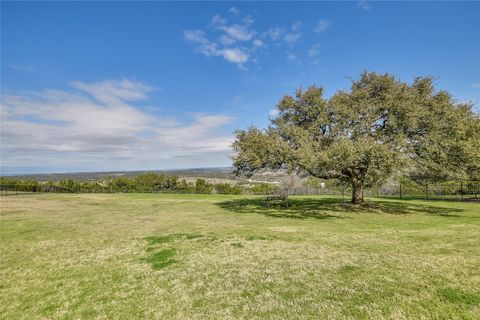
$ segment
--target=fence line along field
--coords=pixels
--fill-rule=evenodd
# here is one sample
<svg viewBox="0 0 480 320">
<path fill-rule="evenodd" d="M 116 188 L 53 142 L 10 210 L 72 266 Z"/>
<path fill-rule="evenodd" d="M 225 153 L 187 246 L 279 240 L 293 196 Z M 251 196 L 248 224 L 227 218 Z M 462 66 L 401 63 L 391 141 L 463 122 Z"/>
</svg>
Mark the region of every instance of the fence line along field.
<svg viewBox="0 0 480 320">
<path fill-rule="evenodd" d="M 116 177 L 102 177 L 98 180 L 80 181 L 73 179 L 42 181 L 10 177 L 0 177 L 0 196 L 39 193 L 133 193 L 138 192 L 147 193 L 232 194 L 266 195 L 270 194 L 295 195 L 333 195 L 345 197 L 352 193 L 351 186 L 340 183 L 338 180 L 329 181 L 307 177 L 300 178 L 294 175 L 278 174 L 270 181 L 266 180 L 210 178 L 194 177 L 181 177 L 150 172 L 131 177 L 120 176 Z M 393 181 L 364 188 L 363 192 L 364 196 L 422 199 L 438 199 L 480 201 L 480 180 L 452 180 L 440 182 L 416 181 L 409 179 L 402 179 L 402 181 Z"/>
<path fill-rule="evenodd" d="M 426 317 L 440 319 L 478 319 L 480 312 L 480 245 L 480 207 L 478 203 L 389 199 L 368 199 L 362 206 L 343 203 L 341 198 L 324 196 L 290 196 L 287 207 L 279 205 L 264 206 L 262 196 L 163 194 L 131 194 L 46 194 L 1 198 L 1 295 L 0 318 L 5 319 L 151 318 L 164 319 L 308 319 L 328 318 L 349 319 L 420 319 Z"/>
</svg>

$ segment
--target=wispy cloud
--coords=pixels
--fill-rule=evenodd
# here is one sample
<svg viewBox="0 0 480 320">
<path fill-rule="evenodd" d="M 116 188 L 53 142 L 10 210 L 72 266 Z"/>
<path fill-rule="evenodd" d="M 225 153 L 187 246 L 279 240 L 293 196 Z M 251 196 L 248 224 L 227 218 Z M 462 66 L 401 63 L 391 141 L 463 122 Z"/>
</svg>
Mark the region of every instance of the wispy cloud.
<svg viewBox="0 0 480 320">
<path fill-rule="evenodd" d="M 249 56 L 246 51 L 238 47 L 225 47 L 236 42 L 231 38 L 225 37 L 220 39 L 221 45 L 217 43 L 208 40 L 206 37 L 204 32 L 200 30 L 185 30 L 184 35 L 185 39 L 193 43 L 197 44 L 197 51 L 198 51 L 206 56 L 217 56 L 222 57 L 226 60 L 241 66 L 248 61 Z"/>
<path fill-rule="evenodd" d="M 308 56 L 311 58 L 317 57 L 319 53 L 320 45 L 321 44 L 315 44 L 311 46 L 308 51 Z"/>
<path fill-rule="evenodd" d="M 254 28 L 254 19 L 249 15 L 242 15 L 238 9 L 231 7 L 225 15 L 215 14 L 211 19 L 206 29 L 192 29 L 183 31 L 183 35 L 185 40 L 195 45 L 195 51 L 196 51 L 208 57 L 221 57 L 225 60 L 236 65 L 243 70 L 248 70 L 247 64 L 251 63 L 258 63 L 260 60 L 260 55 L 265 54 L 269 48 L 287 45 L 291 49 L 301 39 L 302 35 L 303 22 L 299 21 L 293 22 L 288 28 L 275 26 L 262 31 Z"/>
<path fill-rule="evenodd" d="M 242 70 L 248 69 L 244 66 L 250 59 L 252 53 L 257 48 L 261 47 L 263 43 L 257 35 L 258 33 L 252 27 L 254 20 L 249 16 L 240 17 L 240 11 L 232 7 L 229 11 L 235 21 L 232 24 L 228 19 L 217 14 L 212 17 L 210 25 L 210 32 L 217 34 L 216 40 L 211 40 L 212 36 L 207 35 L 207 32 L 199 29 L 191 30 L 185 30 L 183 33 L 185 40 L 196 45 L 196 50 L 206 56 L 212 56 L 221 57 L 227 61 L 235 64 Z"/>
<path fill-rule="evenodd" d="M 313 65 L 317 65 L 320 63 L 320 59 L 318 59 L 320 52 L 321 45 L 319 44 L 314 44 L 308 49 L 307 53 L 308 57 L 312 60 L 310 60 Z"/>
<path fill-rule="evenodd" d="M 329 28 L 330 26 L 330 22 L 329 20 L 321 19 L 323 20 L 319 20 L 316 26 L 313 30 L 314 32 L 319 33 L 323 32 Z"/>
<path fill-rule="evenodd" d="M 372 6 L 370 2 L 366 0 L 361 0 L 357 3 L 357 7 L 358 7 L 364 10 L 371 10 L 372 8 Z"/>
<path fill-rule="evenodd" d="M 293 45 L 301 38 L 302 34 L 300 31 L 303 25 L 303 23 L 301 22 L 296 22 L 292 24 L 291 28 L 291 32 L 286 33 L 284 37 L 284 41 L 289 45 Z"/>
<path fill-rule="evenodd" d="M 138 101 L 147 99 L 147 93 L 153 90 L 153 88 L 143 83 L 129 80 L 127 78 L 122 80 L 108 80 L 100 82 L 91 83 L 87 83 L 79 81 L 74 81 L 70 84 L 75 88 L 88 94 L 100 102 L 106 105 L 121 105 L 128 101 Z"/>
<path fill-rule="evenodd" d="M 298 57 L 294 54 L 290 52 L 288 52 L 286 53 L 287 59 L 287 60 L 291 61 L 295 61 L 297 58 Z"/>
<path fill-rule="evenodd" d="M 236 40 L 241 41 L 246 41 L 250 40 L 254 37 L 256 33 L 251 27 L 253 23 L 253 19 L 248 16 L 242 19 L 241 23 L 229 25 L 218 25 L 217 28 L 223 31 L 230 37 Z"/>
<path fill-rule="evenodd" d="M 298 22 L 293 23 L 291 28 L 292 28 L 293 31 L 298 31 L 302 28 L 303 24 L 301 21 L 296 21 Z"/>
<path fill-rule="evenodd" d="M 231 7 L 228 11 L 231 15 L 232 14 L 236 16 L 239 16 L 240 15 L 240 11 L 236 8 L 235 7 Z"/>
<path fill-rule="evenodd" d="M 269 118 L 273 119 L 274 118 L 278 116 L 280 112 L 279 111 L 278 109 L 271 109 L 269 112 Z"/>
<path fill-rule="evenodd" d="M 274 28 L 269 28 L 266 33 L 272 39 L 270 40 L 276 41 L 282 38 L 285 33 L 285 29 L 284 28 L 276 27 L 272 27 Z"/>
<path fill-rule="evenodd" d="M 25 65 L 20 65 L 15 64 L 11 65 L 8 65 L 8 67 L 14 70 L 28 72 L 32 72 L 36 70 L 33 66 Z"/>
<path fill-rule="evenodd" d="M 296 43 L 300 38 L 303 35 L 300 33 L 287 33 L 284 37 L 285 42 L 288 44 L 292 45 Z"/>
<path fill-rule="evenodd" d="M 255 47 L 261 47 L 265 45 L 263 41 L 259 39 L 255 39 L 252 43 Z"/>
<path fill-rule="evenodd" d="M 72 82 L 73 90 L 65 91 L 51 89 L 35 92 L 8 94 L 3 97 L 1 106 L 2 124 L 2 167 L 23 167 L 46 163 L 51 167 L 77 167 L 101 169 L 157 168 L 179 166 L 193 159 L 199 159 L 198 166 L 218 163 L 221 158 L 224 164 L 228 163 L 227 156 L 232 138 L 230 134 L 222 134 L 221 128 L 232 121 L 231 117 L 224 115 L 192 114 L 189 121 L 183 122 L 176 118 L 162 116 L 151 112 L 152 109 L 139 107 L 136 103 L 148 100 L 148 94 L 152 89 L 149 85 L 128 79 L 88 83 L 76 81 Z"/>
<path fill-rule="evenodd" d="M 227 19 L 222 17 L 222 16 L 217 14 L 213 16 L 211 20 L 212 25 L 223 25 L 227 24 Z"/>
<path fill-rule="evenodd" d="M 480 83 L 474 83 L 470 86 L 473 88 L 475 88 L 480 89 Z"/>
</svg>

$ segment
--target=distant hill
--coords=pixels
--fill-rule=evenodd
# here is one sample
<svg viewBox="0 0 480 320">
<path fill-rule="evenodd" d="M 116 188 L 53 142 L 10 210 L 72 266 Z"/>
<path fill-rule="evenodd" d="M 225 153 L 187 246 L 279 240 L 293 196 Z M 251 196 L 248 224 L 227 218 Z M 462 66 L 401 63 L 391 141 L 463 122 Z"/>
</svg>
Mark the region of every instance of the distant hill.
<svg viewBox="0 0 480 320">
<path fill-rule="evenodd" d="M 55 181 L 64 180 L 70 178 L 76 181 L 96 181 L 111 177 L 117 177 L 121 176 L 130 177 L 134 177 L 147 172 L 151 172 L 158 173 L 175 175 L 185 177 L 194 177 L 220 179 L 235 179 L 232 167 L 214 167 L 212 168 L 197 168 L 185 169 L 163 170 L 133 171 L 122 171 L 100 172 L 83 172 L 61 173 L 31 174 L 7 176 L 10 178 L 29 179 L 39 181 Z"/>
</svg>

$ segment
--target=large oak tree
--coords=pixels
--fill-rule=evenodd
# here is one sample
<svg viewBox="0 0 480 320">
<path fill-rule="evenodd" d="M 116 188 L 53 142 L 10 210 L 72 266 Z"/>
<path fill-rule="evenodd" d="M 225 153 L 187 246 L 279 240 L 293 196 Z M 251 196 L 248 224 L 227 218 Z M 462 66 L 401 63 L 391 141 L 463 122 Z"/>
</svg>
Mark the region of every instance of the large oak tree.
<svg viewBox="0 0 480 320">
<path fill-rule="evenodd" d="M 408 168 L 414 163 L 428 171 L 438 170 L 450 176 L 462 177 L 479 169 L 480 149 L 475 139 L 480 135 L 478 115 L 471 111 L 471 105 L 456 103 L 447 91 L 436 91 L 431 77 L 418 77 L 410 84 L 401 81 L 392 75 L 363 72 L 358 80 L 352 82 L 351 89 L 347 91 L 339 91 L 326 100 L 323 87 L 313 86 L 305 90 L 298 89 L 294 96 L 285 95 L 277 106 L 279 112 L 268 128 L 262 130 L 255 127 L 236 131 L 234 163 L 237 173 L 251 174 L 262 169 L 286 169 L 292 172 L 302 172 L 321 179 L 337 179 L 352 186 L 352 203 L 363 203 L 363 191 L 366 186 L 382 182 L 400 169 Z"/>
</svg>

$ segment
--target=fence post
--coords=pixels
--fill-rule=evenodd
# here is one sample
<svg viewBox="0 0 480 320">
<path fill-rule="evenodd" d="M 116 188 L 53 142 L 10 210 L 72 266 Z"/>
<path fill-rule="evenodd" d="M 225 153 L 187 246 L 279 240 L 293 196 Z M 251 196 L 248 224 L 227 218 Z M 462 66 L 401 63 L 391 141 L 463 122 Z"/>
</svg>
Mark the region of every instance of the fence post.
<svg viewBox="0 0 480 320">
<path fill-rule="evenodd" d="M 465 200 L 464 199 L 463 194 L 463 181 L 461 181 L 461 189 L 460 187 L 461 201 Z"/>
<path fill-rule="evenodd" d="M 403 197 L 402 192 L 402 186 L 400 183 L 399 186 L 400 199 L 402 199 L 402 195 Z"/>
<path fill-rule="evenodd" d="M 428 182 L 425 187 L 426 197 L 427 200 L 428 198 Z"/>
</svg>

